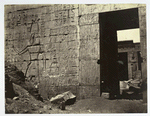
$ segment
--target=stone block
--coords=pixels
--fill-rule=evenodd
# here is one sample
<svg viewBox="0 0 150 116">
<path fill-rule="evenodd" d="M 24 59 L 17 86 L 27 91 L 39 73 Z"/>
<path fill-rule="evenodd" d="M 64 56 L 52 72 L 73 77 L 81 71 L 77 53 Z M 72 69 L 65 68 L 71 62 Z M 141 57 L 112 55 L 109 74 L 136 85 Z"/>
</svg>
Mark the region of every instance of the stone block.
<svg viewBox="0 0 150 116">
<path fill-rule="evenodd" d="M 30 53 L 38 53 L 40 50 L 40 46 L 30 46 L 32 47 L 28 47 Z"/>
<path fill-rule="evenodd" d="M 70 4 L 70 9 L 78 9 L 79 5 L 77 4 Z"/>
<path fill-rule="evenodd" d="M 100 34 L 99 29 L 99 24 L 93 24 L 95 25 L 91 25 L 81 26 L 80 29 L 80 39 L 99 39 L 99 32 Z"/>
<path fill-rule="evenodd" d="M 78 25 L 78 17 L 72 17 L 68 18 L 68 22 L 66 23 L 67 26 L 67 24 L 68 23 L 68 25 Z"/>
<path fill-rule="evenodd" d="M 84 4 L 80 4 L 79 7 L 79 15 L 89 14 L 94 13 L 98 13 L 112 11 L 120 10 L 133 8 L 137 8 L 138 6 L 138 4 L 99 4 L 91 5 L 89 6 Z"/>
<path fill-rule="evenodd" d="M 145 37 L 147 34 L 146 28 L 142 28 L 144 29 L 140 28 L 140 37 Z"/>
<path fill-rule="evenodd" d="M 68 58 L 68 52 L 59 52 L 60 61 L 61 60 L 63 60 Z"/>
<path fill-rule="evenodd" d="M 79 20 L 80 20 L 80 25 L 94 24 L 97 23 L 98 25 L 99 21 L 99 17 L 98 13 L 96 14 L 90 14 L 81 16 Z"/>
<path fill-rule="evenodd" d="M 77 74 L 78 70 L 77 67 L 68 66 L 66 72 L 67 75 L 70 76 L 68 75 L 73 75 Z"/>
<path fill-rule="evenodd" d="M 68 61 L 68 65 L 71 67 L 78 67 L 79 65 L 79 60 L 75 58 L 69 58 Z"/>
<path fill-rule="evenodd" d="M 75 33 L 77 32 L 77 27 L 74 25 L 70 26 L 68 26 L 68 29 L 69 33 L 72 33 L 70 34 Z"/>
<path fill-rule="evenodd" d="M 139 15 L 146 15 L 146 6 L 144 7 L 139 7 L 138 9 Z"/>
<path fill-rule="evenodd" d="M 58 29 L 50 29 L 50 35 L 58 35 L 60 31 L 59 27 Z"/>
<path fill-rule="evenodd" d="M 25 61 L 30 61 L 31 60 L 30 57 L 30 53 L 28 52 L 24 52 L 26 53 L 21 54 L 22 60 Z"/>
<path fill-rule="evenodd" d="M 57 42 L 57 37 L 59 36 L 50 36 L 50 42 L 54 43 Z"/>
<path fill-rule="evenodd" d="M 55 20 L 55 12 L 52 12 L 51 15 L 51 21 Z"/>
<path fill-rule="evenodd" d="M 77 49 L 79 45 L 79 42 L 75 41 L 71 41 L 69 42 L 68 43 L 68 49 Z"/>
<path fill-rule="evenodd" d="M 50 37 L 45 37 L 43 38 L 39 38 L 40 42 L 40 44 L 48 44 L 50 41 Z"/>
<path fill-rule="evenodd" d="M 68 52 L 68 58 L 78 58 L 79 56 L 78 50 L 70 49 Z"/>
<path fill-rule="evenodd" d="M 46 21 L 48 22 L 44 22 L 44 28 L 46 29 L 50 29 L 54 27 L 55 26 L 53 21 Z"/>
<path fill-rule="evenodd" d="M 61 43 L 60 44 L 60 52 L 67 52 L 68 50 L 68 46 L 67 42 L 63 42 Z"/>
<path fill-rule="evenodd" d="M 50 30 L 50 35 L 58 35 L 61 34 L 59 35 L 64 34 L 70 34 L 68 33 L 72 34 L 77 32 L 77 27 L 72 25 L 73 26 L 67 26 L 59 28 L 53 29 Z"/>
<path fill-rule="evenodd" d="M 66 37 L 64 41 L 70 42 L 69 41 L 77 40 L 77 34 L 69 34 L 67 35 L 66 36 Z"/>
<path fill-rule="evenodd" d="M 46 22 L 51 20 L 51 15 L 52 14 L 48 13 L 47 14 L 46 13 L 43 21 L 45 21 Z"/>
<path fill-rule="evenodd" d="M 78 84 L 78 80 L 77 76 L 71 76 L 67 78 L 68 83 L 68 87 L 70 85 L 78 85 L 79 83 Z"/>
<path fill-rule="evenodd" d="M 50 13 L 54 12 L 54 5 L 50 5 L 46 7 L 46 13 Z"/>
<path fill-rule="evenodd" d="M 70 4 L 62 4 L 62 8 L 63 10 L 67 10 L 70 9 Z"/>
<path fill-rule="evenodd" d="M 67 86 L 68 84 L 67 77 L 61 76 L 59 79 L 59 86 Z"/>
<path fill-rule="evenodd" d="M 68 17 L 78 17 L 78 9 L 70 9 L 68 13 Z"/>
<path fill-rule="evenodd" d="M 62 19 L 57 19 L 55 20 L 54 21 L 54 27 L 58 27 L 63 25 L 63 23 Z"/>
<path fill-rule="evenodd" d="M 93 60 L 89 61 L 81 60 L 80 63 L 80 85 L 99 85 L 100 81 L 99 82 L 100 78 L 100 66 L 97 64 L 97 60 Z"/>
<path fill-rule="evenodd" d="M 50 29 L 45 29 L 44 36 L 45 37 L 49 37 L 50 35 Z"/>
<path fill-rule="evenodd" d="M 100 45 L 99 40 L 100 39 L 91 39 L 87 40 L 80 40 L 80 52 L 79 50 L 80 55 L 80 59 L 88 60 L 93 59 L 99 59 L 100 56 L 99 49 L 100 46 L 98 45 Z"/>
<path fill-rule="evenodd" d="M 90 97 L 95 96 L 99 97 L 100 95 L 100 91 L 99 90 L 100 86 L 79 86 L 79 93 L 80 93 L 79 95 L 80 99 L 92 98 Z"/>
<path fill-rule="evenodd" d="M 31 55 L 31 60 L 37 60 L 38 58 L 38 53 L 33 53 L 29 54 Z"/>
<path fill-rule="evenodd" d="M 55 36 L 56 40 L 56 42 L 60 42 L 60 43 L 64 42 L 66 38 L 68 35 L 57 35 L 59 36 Z"/>
<path fill-rule="evenodd" d="M 40 82 L 39 88 L 39 92 L 43 99 L 47 99 L 48 97 L 48 90 L 47 92 L 45 85 L 46 85 L 45 82 L 47 82 L 43 79 L 41 79 Z"/>
<path fill-rule="evenodd" d="M 89 98 L 92 96 L 92 91 L 90 86 L 79 86 L 79 95 L 80 99 L 84 99 Z"/>
<path fill-rule="evenodd" d="M 47 85 L 47 90 L 48 98 L 50 99 L 58 94 L 58 90 L 59 91 L 57 86 L 55 86 L 49 85 L 48 87 Z"/>
</svg>

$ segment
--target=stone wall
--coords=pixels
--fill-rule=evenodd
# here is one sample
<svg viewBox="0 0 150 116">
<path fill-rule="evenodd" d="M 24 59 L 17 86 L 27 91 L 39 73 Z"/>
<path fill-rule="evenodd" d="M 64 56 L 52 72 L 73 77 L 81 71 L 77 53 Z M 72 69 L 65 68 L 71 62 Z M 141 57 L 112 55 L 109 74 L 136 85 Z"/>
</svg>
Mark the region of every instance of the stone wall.
<svg viewBox="0 0 150 116">
<path fill-rule="evenodd" d="M 5 60 L 9 61 L 17 66 L 21 70 L 22 70 L 27 77 L 34 77 L 35 84 L 39 84 L 40 92 L 44 98 L 49 98 L 55 95 L 63 92 L 69 90 L 77 96 L 77 98 L 85 98 L 93 96 L 100 96 L 100 65 L 97 64 L 97 61 L 100 57 L 100 44 L 99 13 L 132 8 L 139 8 L 141 13 L 140 24 L 142 41 L 145 43 L 145 36 L 144 32 L 145 27 L 143 27 L 144 20 L 142 12 L 144 12 L 143 8 L 146 5 L 140 4 L 133 4 L 129 5 L 123 4 L 113 4 L 93 5 L 87 6 L 89 5 L 56 4 L 58 5 L 19 5 L 5 6 Z"/>
<path fill-rule="evenodd" d="M 79 36 L 78 27 L 78 5 L 49 5 L 47 6 L 40 6 L 35 8 L 31 8 L 27 7 L 27 8 L 15 11 L 13 7 L 14 12 L 8 12 L 5 16 L 5 38 L 6 42 L 5 43 L 6 47 L 5 48 L 5 60 L 9 61 L 17 66 L 21 70 L 22 70 L 27 77 L 31 76 L 36 78 L 34 80 L 36 84 L 40 83 L 40 92 L 44 98 L 51 97 L 59 93 L 59 92 L 66 91 L 66 87 L 71 89 L 71 90 L 75 95 L 77 92 L 76 86 L 79 85 L 78 79 L 79 75 L 78 71 L 79 63 L 79 43 L 78 34 Z M 23 8 L 26 6 L 21 6 Z M 7 12 L 7 6 L 6 9 Z"/>
</svg>

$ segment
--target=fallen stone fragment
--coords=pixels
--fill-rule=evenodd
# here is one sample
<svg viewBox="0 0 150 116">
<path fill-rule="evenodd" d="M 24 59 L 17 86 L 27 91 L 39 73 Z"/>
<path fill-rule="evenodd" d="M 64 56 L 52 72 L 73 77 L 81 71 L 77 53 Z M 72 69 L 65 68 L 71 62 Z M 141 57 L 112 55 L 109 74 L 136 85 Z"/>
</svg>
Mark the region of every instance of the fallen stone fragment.
<svg viewBox="0 0 150 116">
<path fill-rule="evenodd" d="M 14 97 L 13 100 L 19 100 L 19 97 Z"/>
<path fill-rule="evenodd" d="M 74 104 L 74 103 L 76 100 L 76 96 L 69 91 L 68 91 L 66 92 L 65 92 L 56 96 L 51 98 L 50 101 L 51 103 L 55 103 L 59 104 L 64 101 L 66 105 Z"/>
</svg>

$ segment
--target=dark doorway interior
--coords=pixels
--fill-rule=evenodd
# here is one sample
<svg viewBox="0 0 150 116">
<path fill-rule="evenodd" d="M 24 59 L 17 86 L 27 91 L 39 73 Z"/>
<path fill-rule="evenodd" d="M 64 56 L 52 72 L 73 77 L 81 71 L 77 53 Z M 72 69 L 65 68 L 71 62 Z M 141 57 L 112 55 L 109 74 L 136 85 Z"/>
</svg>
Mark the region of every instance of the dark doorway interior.
<svg viewBox="0 0 150 116">
<path fill-rule="evenodd" d="M 128 59 L 127 52 L 121 52 L 123 53 L 118 53 L 118 61 L 120 61 L 124 64 L 118 64 L 118 77 L 119 81 L 129 80 L 128 79 Z"/>
<path fill-rule="evenodd" d="M 100 92 L 107 91 L 110 93 L 109 96 L 109 98 L 113 98 L 115 96 L 119 95 L 120 91 L 119 90 L 119 79 L 117 75 L 118 75 L 118 68 L 117 59 L 118 54 L 117 39 L 117 30 L 121 30 L 128 29 L 137 28 L 139 27 L 138 10 L 136 7 L 135 9 L 133 9 L 123 10 L 110 12 L 102 13 L 99 14 L 100 30 L 100 74 L 101 80 L 100 78 L 101 83 Z"/>
</svg>

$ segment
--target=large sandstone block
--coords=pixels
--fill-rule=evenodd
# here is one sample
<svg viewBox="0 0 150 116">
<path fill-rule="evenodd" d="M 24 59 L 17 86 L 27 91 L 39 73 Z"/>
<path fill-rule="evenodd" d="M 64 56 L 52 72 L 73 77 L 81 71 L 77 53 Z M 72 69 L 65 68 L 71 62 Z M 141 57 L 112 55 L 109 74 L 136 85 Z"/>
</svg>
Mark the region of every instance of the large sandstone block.
<svg viewBox="0 0 150 116">
<path fill-rule="evenodd" d="M 65 35 L 51 36 L 51 37 L 56 39 L 56 42 L 69 42 L 73 41 L 77 39 L 77 34 L 67 34 L 69 35 Z"/>
<path fill-rule="evenodd" d="M 71 41 L 69 42 L 68 43 L 68 49 L 74 49 L 74 50 L 78 48 L 79 44 L 79 42 L 77 41 Z"/>
<path fill-rule="evenodd" d="M 80 24 L 80 25 L 84 25 L 91 24 L 99 23 L 99 17 L 98 13 L 96 14 L 94 14 L 82 15 L 79 20 Z"/>
<path fill-rule="evenodd" d="M 68 58 L 78 58 L 79 56 L 79 51 L 78 50 L 70 49 L 68 52 Z"/>
<path fill-rule="evenodd" d="M 88 61 L 82 60 L 80 62 L 80 76 L 79 74 L 80 80 L 80 85 L 99 85 L 100 83 L 100 65 L 97 64 L 97 60 L 92 60 Z"/>
<path fill-rule="evenodd" d="M 50 13 L 54 12 L 54 5 L 50 5 L 46 7 L 46 13 Z"/>
<path fill-rule="evenodd" d="M 68 34 L 72 34 L 77 32 L 77 27 L 73 25 L 69 26 L 67 26 L 59 28 L 53 29 L 50 30 L 50 35 L 55 35 Z"/>
<path fill-rule="evenodd" d="M 100 96 L 100 86 L 79 86 L 79 95 L 80 99 L 84 99 L 89 98 L 93 96 L 98 96 L 96 97 Z"/>
<path fill-rule="evenodd" d="M 78 17 L 78 9 L 70 9 L 68 12 L 68 17 Z"/>
<path fill-rule="evenodd" d="M 100 34 L 99 28 L 99 24 L 93 24 L 95 25 L 90 25 L 80 26 L 80 39 L 98 39 L 99 37 L 99 32 Z"/>
<path fill-rule="evenodd" d="M 100 47 L 99 49 L 100 46 L 99 39 L 92 39 L 86 40 L 88 39 L 82 39 L 84 40 L 80 40 L 80 49 L 79 53 L 80 55 L 80 59 L 88 60 L 93 59 L 99 59 L 100 55 L 99 51 Z"/>
<path fill-rule="evenodd" d="M 93 13 L 97 13 L 106 12 L 113 11 L 126 9 L 135 8 L 142 6 L 145 6 L 145 4 L 102 4 L 90 5 L 80 4 L 79 7 L 79 15 L 89 14 Z"/>
</svg>

